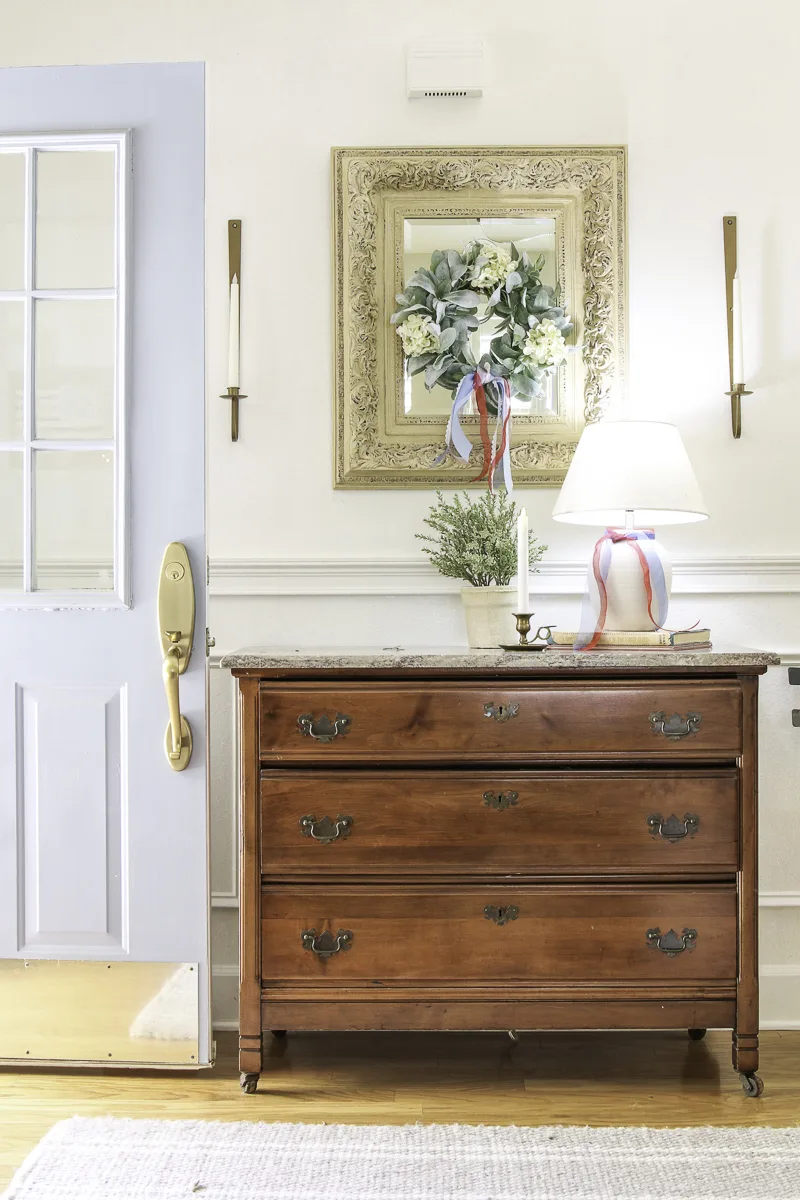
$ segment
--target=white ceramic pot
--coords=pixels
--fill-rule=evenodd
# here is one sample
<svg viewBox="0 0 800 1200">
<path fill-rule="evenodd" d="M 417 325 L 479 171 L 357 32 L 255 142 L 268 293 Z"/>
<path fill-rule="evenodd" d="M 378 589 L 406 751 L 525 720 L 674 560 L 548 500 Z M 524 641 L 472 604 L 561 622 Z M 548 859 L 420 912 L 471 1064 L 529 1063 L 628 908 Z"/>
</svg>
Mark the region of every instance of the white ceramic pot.
<svg viewBox="0 0 800 1200">
<path fill-rule="evenodd" d="M 611 555 L 607 581 L 608 610 L 604 628 L 609 631 L 653 631 L 656 627 L 648 614 L 646 591 L 640 559 L 628 542 L 611 543 Z M 672 566 L 669 557 L 661 544 L 654 540 L 649 544 L 657 553 L 661 561 L 665 578 L 668 602 L 670 594 L 672 578 Z M 655 604 L 652 611 L 657 615 Z M 667 621 L 666 614 L 662 620 Z"/>
<path fill-rule="evenodd" d="M 461 595 L 465 613 L 468 643 L 471 649 L 496 648 L 502 644 L 514 644 L 518 639 L 513 612 L 517 595 L 517 588 L 492 585 L 485 587 L 470 586 L 461 587 Z"/>
</svg>

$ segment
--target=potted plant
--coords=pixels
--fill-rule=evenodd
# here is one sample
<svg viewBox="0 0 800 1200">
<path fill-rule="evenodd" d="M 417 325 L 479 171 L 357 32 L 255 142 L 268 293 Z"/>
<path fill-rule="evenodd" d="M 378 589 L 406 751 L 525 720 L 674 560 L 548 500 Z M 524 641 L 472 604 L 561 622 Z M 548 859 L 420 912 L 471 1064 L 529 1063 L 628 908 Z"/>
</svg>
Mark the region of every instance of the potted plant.
<svg viewBox="0 0 800 1200">
<path fill-rule="evenodd" d="M 513 613 L 516 589 L 509 586 L 517 568 L 517 509 L 506 493 L 485 493 L 473 503 L 467 493 L 455 494 L 451 502 L 446 502 L 441 492 L 437 491 L 437 501 L 424 523 L 432 530 L 432 534 L 416 534 L 417 538 L 427 543 L 423 548 L 435 568 L 444 576 L 465 581 L 461 594 L 466 619 L 468 644 L 472 648 L 491 648 L 516 642 L 517 636 Z M 529 568 L 535 570 L 547 547 L 530 534 L 529 539 Z"/>
</svg>

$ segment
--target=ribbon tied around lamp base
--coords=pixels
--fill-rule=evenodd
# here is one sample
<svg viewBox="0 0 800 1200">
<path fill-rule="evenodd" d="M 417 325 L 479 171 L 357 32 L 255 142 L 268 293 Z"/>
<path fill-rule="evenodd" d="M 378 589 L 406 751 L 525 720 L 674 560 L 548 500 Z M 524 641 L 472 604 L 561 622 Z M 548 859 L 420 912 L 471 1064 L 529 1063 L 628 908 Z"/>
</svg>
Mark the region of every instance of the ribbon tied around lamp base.
<svg viewBox="0 0 800 1200">
<path fill-rule="evenodd" d="M 511 416 L 510 386 L 507 379 L 493 377 L 490 372 L 478 368 L 472 373 L 464 376 L 456 392 L 445 435 L 446 448 L 434 461 L 433 466 L 441 465 L 449 458 L 457 458 L 468 464 L 474 447 L 461 426 L 460 415 L 474 394 L 480 420 L 480 434 L 483 452 L 482 471 L 472 482 L 488 481 L 490 491 L 494 492 L 500 476 L 509 494 L 513 489 L 510 456 Z M 486 392 L 487 384 L 493 384 L 500 392 L 493 435 L 489 437 L 489 412 Z"/>
<path fill-rule="evenodd" d="M 653 530 L 619 530 L 607 529 L 595 545 L 590 574 L 582 608 L 580 631 L 574 643 L 574 650 L 590 650 L 596 647 L 605 626 L 608 610 L 608 596 L 607 583 L 613 546 L 625 542 L 637 556 L 640 563 L 648 616 L 654 629 L 662 629 L 666 620 L 669 599 L 665 572 Z M 596 590 L 590 586 L 592 582 L 596 585 Z"/>
</svg>

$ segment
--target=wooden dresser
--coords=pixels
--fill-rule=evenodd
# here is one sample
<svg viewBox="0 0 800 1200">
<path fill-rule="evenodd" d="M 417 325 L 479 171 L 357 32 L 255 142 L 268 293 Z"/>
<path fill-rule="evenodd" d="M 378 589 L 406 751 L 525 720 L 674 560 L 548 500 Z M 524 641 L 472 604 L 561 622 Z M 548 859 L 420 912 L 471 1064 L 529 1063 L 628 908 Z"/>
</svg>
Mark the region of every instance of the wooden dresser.
<svg viewBox="0 0 800 1200">
<path fill-rule="evenodd" d="M 262 1031 L 685 1028 L 697 1039 L 709 1026 L 733 1029 L 733 1064 L 748 1095 L 758 1095 L 757 904 L 757 678 L 775 657 L 750 653 L 503 654 L 494 652 L 326 656 L 278 651 L 229 655 L 223 662 L 239 678 L 242 788 L 240 1061 L 242 1089 L 255 1091 L 262 1064 Z"/>
</svg>

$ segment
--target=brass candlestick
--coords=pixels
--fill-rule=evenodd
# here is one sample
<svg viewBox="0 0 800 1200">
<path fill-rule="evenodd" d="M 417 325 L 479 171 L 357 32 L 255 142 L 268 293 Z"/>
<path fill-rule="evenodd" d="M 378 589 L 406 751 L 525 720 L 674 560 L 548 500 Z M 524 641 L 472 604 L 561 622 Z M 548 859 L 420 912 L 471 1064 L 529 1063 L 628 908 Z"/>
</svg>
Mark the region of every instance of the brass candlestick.
<svg viewBox="0 0 800 1200">
<path fill-rule="evenodd" d="M 512 613 L 516 620 L 516 628 L 521 637 L 517 644 L 500 646 L 506 651 L 541 651 L 546 649 L 551 636 L 554 625 L 540 626 L 532 640 L 527 639 L 531 629 L 531 619 L 534 613 Z"/>
<path fill-rule="evenodd" d="M 723 219 L 723 231 L 725 270 L 729 371 L 730 389 L 726 394 L 731 398 L 731 420 L 733 437 L 738 440 L 741 436 L 741 397 L 752 395 L 752 391 L 748 390 L 745 383 L 734 380 L 734 280 L 736 276 L 738 263 L 737 240 L 737 217 L 728 214 Z"/>
</svg>

